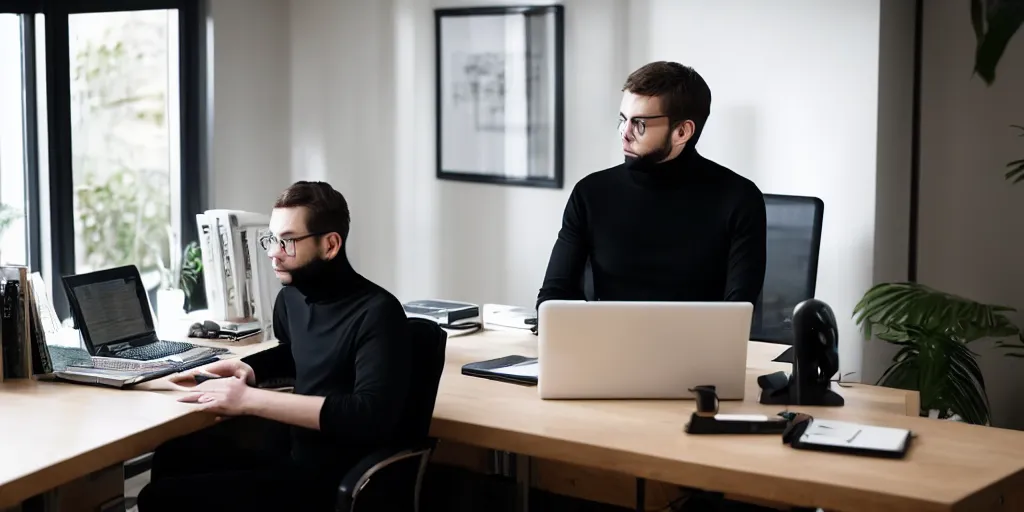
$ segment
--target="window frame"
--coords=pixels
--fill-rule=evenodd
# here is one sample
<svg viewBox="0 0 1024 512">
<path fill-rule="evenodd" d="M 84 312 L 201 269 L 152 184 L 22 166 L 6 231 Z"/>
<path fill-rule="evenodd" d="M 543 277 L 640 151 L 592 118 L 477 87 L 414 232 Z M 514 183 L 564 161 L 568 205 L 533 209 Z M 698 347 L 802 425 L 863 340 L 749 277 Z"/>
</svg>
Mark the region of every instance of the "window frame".
<svg viewBox="0 0 1024 512">
<path fill-rule="evenodd" d="M 53 304 L 59 317 L 66 318 L 70 312 L 60 276 L 75 274 L 75 244 L 71 148 L 72 144 L 70 100 L 70 64 L 68 22 L 70 14 L 165 9 L 178 9 L 178 56 L 180 122 L 180 171 L 179 218 L 181 251 L 191 241 L 198 239 L 196 215 L 206 210 L 208 201 L 207 155 L 208 125 L 203 120 L 208 117 L 207 68 L 206 0 L 15 0 L 4 3 L 1 13 L 21 14 L 23 86 L 24 90 L 23 121 L 26 129 L 25 146 L 25 173 L 28 232 L 28 263 L 31 270 L 42 272 L 47 277 Z M 35 14 L 44 14 L 46 90 L 40 91 L 36 82 L 37 60 Z M 38 122 L 38 98 L 41 93 L 46 99 L 48 169 L 40 169 Z M 42 202 L 44 192 L 49 204 L 49 226 L 43 226 Z M 44 252 L 43 234 L 50 233 L 49 250 Z"/>
</svg>

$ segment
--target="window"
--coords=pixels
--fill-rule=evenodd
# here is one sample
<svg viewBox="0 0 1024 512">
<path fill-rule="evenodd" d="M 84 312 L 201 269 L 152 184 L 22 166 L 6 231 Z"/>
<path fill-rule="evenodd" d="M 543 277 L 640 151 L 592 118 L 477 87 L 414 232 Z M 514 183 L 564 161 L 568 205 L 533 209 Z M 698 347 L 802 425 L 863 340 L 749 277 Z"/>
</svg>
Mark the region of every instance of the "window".
<svg viewBox="0 0 1024 512">
<path fill-rule="evenodd" d="M 22 265 L 28 264 L 28 228 L 26 220 L 25 145 L 25 118 L 22 105 L 25 99 L 23 86 L 21 17 L 16 14 L 0 14 L 0 71 L 0 120 L 0 263 Z"/>
<path fill-rule="evenodd" d="M 69 19 L 71 121 L 75 271 L 79 273 L 135 263 L 148 280 L 158 279 L 161 263 L 169 261 L 171 210 L 180 193 L 171 177 L 180 173 L 180 114 L 178 107 L 177 10 L 148 10 L 139 11 L 72 14 Z"/>
<path fill-rule="evenodd" d="M 46 277 L 59 316 L 69 314 L 59 276 L 130 264 L 138 266 L 150 289 L 155 288 L 172 251 L 177 252 L 196 237 L 195 215 L 206 209 L 202 151 L 204 70 L 204 6 L 201 0 L 22 0 L 0 6 L 0 32 L 0 69 L 18 71 L 0 74 L 0 112 L 22 112 L 21 117 L 0 116 L 0 260 L 28 264 Z M 7 212 L 14 220 L 4 224 Z"/>
</svg>

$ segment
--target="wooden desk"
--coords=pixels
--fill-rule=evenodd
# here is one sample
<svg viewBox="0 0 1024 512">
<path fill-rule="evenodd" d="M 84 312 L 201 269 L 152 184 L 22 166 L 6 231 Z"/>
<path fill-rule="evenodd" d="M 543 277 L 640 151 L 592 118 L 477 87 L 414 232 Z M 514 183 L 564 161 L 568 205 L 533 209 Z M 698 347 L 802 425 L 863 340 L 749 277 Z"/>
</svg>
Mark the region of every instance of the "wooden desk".
<svg viewBox="0 0 1024 512">
<path fill-rule="evenodd" d="M 888 460 L 795 450 L 782 444 L 777 436 L 688 436 L 682 429 L 694 407 L 693 401 L 540 401 L 536 389 L 461 375 L 462 364 L 511 354 L 536 355 L 536 338 L 528 334 L 489 332 L 477 336 L 451 337 L 431 432 L 441 439 L 675 484 L 779 503 L 836 510 L 1024 510 L 1024 436 L 1022 432 L 919 418 L 917 393 L 864 385 L 836 389 L 847 401 L 842 408 L 792 407 L 817 417 L 907 428 L 919 434 L 905 460 Z M 758 405 L 756 376 L 787 366 L 769 361 L 786 347 L 753 342 L 749 351 L 747 399 L 741 402 L 721 402 L 721 412 L 775 414 L 784 407 Z"/>
<path fill-rule="evenodd" d="M 1024 489 L 1024 433 L 906 416 L 918 410 L 916 393 L 860 385 L 836 389 L 848 400 L 845 408 L 793 408 L 818 416 L 909 428 L 920 434 L 907 460 L 893 461 L 799 451 L 783 446 L 776 436 L 689 436 L 681 431 L 693 406 L 692 401 L 541 401 L 535 389 L 460 375 L 464 363 L 511 354 L 535 355 L 536 338 L 529 334 L 488 333 L 450 338 L 446 367 L 442 379 L 431 432 L 443 441 L 526 454 L 535 458 L 759 499 L 838 510 L 1024 510 L 1019 489 Z M 119 462 L 147 453 L 164 441 L 211 425 L 215 420 L 159 392 L 115 390 L 71 384 L 25 381 L 0 383 L 0 509 Z M 785 347 L 752 343 L 748 379 L 783 366 L 767 362 Z M 751 381 L 746 402 L 722 402 L 722 412 L 755 412 L 775 414 L 781 407 L 759 406 Z M 237 352 L 251 353 L 273 345 L 250 342 Z"/>
<path fill-rule="evenodd" d="M 165 441 L 213 425 L 215 417 L 209 414 L 194 413 L 194 406 L 178 402 L 164 393 L 135 390 L 123 390 L 66 383 L 29 380 L 0 382 L 0 510 L 89 474 L 149 452 Z M 228 347 L 236 358 L 275 346 L 276 342 L 254 338 L 238 342 L 223 342 L 211 340 L 188 340 L 198 344 Z"/>
</svg>

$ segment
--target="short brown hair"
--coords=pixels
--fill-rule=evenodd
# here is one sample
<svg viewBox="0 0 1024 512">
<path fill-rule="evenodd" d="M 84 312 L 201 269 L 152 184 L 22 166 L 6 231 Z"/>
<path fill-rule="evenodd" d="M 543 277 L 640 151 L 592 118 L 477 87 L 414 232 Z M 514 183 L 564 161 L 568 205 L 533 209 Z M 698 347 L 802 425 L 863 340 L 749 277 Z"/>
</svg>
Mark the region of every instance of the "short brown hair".
<svg viewBox="0 0 1024 512">
<path fill-rule="evenodd" d="M 347 242 L 350 226 L 350 215 L 347 202 L 343 195 L 326 182 L 297 181 L 283 191 L 274 204 L 274 208 L 306 207 L 309 212 L 307 220 L 307 228 L 311 233 L 324 234 L 332 232 L 336 232 Z"/>
<path fill-rule="evenodd" d="M 688 119 L 694 123 L 695 131 L 691 141 L 696 142 L 710 114 L 711 96 L 710 88 L 701 76 L 692 68 L 675 62 L 658 61 L 649 63 L 632 72 L 625 81 L 622 90 L 641 96 L 659 97 L 664 111 L 673 126 Z"/>
</svg>

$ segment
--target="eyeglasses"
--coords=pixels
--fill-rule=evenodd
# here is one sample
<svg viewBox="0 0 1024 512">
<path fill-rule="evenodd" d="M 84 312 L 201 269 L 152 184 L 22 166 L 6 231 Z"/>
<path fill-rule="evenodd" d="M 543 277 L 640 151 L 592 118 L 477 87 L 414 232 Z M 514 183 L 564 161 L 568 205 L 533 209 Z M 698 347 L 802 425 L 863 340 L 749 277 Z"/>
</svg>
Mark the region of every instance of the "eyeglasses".
<svg viewBox="0 0 1024 512">
<path fill-rule="evenodd" d="M 272 247 L 277 247 L 286 254 L 291 257 L 295 257 L 295 243 L 304 239 L 316 236 L 320 236 L 323 233 L 312 233 L 301 236 L 281 239 L 272 234 L 263 235 L 258 239 L 261 246 L 265 251 L 269 252 Z"/>
<path fill-rule="evenodd" d="M 646 131 L 646 121 L 651 119 L 666 118 L 670 116 L 664 115 L 655 115 L 653 116 L 639 116 L 628 119 L 622 116 L 619 117 L 618 125 L 618 129 L 620 136 L 624 135 L 627 129 L 631 129 L 636 136 L 643 136 Z"/>
</svg>

